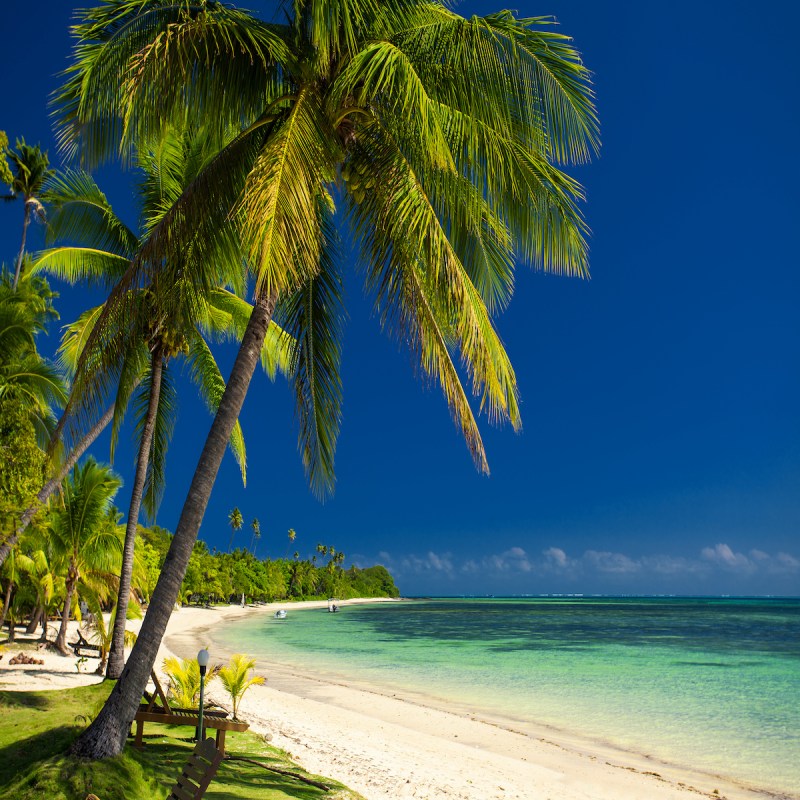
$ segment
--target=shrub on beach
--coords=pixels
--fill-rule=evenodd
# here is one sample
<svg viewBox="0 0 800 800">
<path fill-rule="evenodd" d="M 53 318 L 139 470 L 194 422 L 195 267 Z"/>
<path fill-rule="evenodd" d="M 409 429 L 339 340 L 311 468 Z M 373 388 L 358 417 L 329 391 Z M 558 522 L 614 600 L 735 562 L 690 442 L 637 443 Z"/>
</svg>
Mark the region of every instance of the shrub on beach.
<svg viewBox="0 0 800 800">
<path fill-rule="evenodd" d="M 251 676 L 250 672 L 254 667 L 256 661 L 243 654 L 234 654 L 229 665 L 219 669 L 218 673 L 220 680 L 231 699 L 233 710 L 233 718 L 237 719 L 238 708 L 242 697 L 248 688 L 253 685 L 263 684 L 266 679 L 262 676 Z"/>
<path fill-rule="evenodd" d="M 169 694 L 180 707 L 189 708 L 196 706 L 198 702 L 200 689 L 200 668 L 196 659 L 179 659 L 175 657 L 166 657 L 163 663 L 163 669 L 169 679 Z M 220 670 L 219 666 L 209 667 L 205 681 L 210 682 Z"/>
</svg>

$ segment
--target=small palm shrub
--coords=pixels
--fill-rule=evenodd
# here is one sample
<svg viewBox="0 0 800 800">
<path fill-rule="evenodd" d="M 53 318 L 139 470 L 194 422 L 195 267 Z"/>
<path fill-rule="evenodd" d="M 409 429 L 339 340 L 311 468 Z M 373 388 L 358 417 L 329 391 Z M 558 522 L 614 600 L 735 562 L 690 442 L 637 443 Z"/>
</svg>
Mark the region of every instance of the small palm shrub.
<svg viewBox="0 0 800 800">
<path fill-rule="evenodd" d="M 167 675 L 169 682 L 168 693 L 180 707 L 187 708 L 195 707 L 199 701 L 200 681 L 200 668 L 196 659 L 179 659 L 175 657 L 166 657 L 163 663 L 163 670 Z M 206 676 L 206 683 L 210 682 L 220 669 L 218 665 L 208 669 Z"/>
<path fill-rule="evenodd" d="M 261 676 L 250 676 L 250 672 L 255 665 L 255 660 L 251 659 L 243 654 L 235 654 L 228 665 L 219 669 L 219 677 L 224 687 L 231 699 L 233 710 L 233 718 L 238 719 L 237 715 L 239 704 L 243 695 L 250 686 L 265 683 L 265 678 Z"/>
</svg>

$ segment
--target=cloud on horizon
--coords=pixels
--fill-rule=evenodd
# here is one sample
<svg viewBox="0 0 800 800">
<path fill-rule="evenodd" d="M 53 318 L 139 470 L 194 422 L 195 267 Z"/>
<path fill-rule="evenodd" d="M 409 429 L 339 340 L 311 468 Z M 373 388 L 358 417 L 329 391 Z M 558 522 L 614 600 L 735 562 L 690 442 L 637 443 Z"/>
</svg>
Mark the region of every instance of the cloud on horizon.
<svg viewBox="0 0 800 800">
<path fill-rule="evenodd" d="M 734 551 L 726 542 L 701 547 L 696 555 L 687 557 L 664 554 L 637 556 L 619 552 L 588 550 L 574 557 L 561 547 L 551 546 L 534 555 L 519 546 L 477 558 L 459 557 L 450 552 L 428 551 L 424 556 L 412 555 L 396 556 L 384 551 L 378 557 L 400 583 L 436 580 L 438 589 L 444 591 L 450 586 L 455 591 L 464 591 L 462 585 L 478 579 L 484 584 L 492 583 L 498 587 L 489 591 L 502 591 L 504 586 L 515 592 L 528 590 L 518 588 L 521 583 L 534 583 L 541 586 L 559 582 L 576 587 L 581 591 L 605 591 L 591 588 L 599 583 L 609 591 L 644 591 L 643 587 L 654 587 L 654 591 L 681 592 L 688 588 L 701 593 L 743 591 L 776 579 L 781 586 L 795 587 L 793 593 L 800 593 L 800 558 L 785 552 L 771 554 L 755 548 L 745 552 Z M 735 589 L 717 589 L 717 584 L 729 585 L 733 579 Z M 757 589 L 755 593 L 774 593 L 768 589 Z"/>
</svg>

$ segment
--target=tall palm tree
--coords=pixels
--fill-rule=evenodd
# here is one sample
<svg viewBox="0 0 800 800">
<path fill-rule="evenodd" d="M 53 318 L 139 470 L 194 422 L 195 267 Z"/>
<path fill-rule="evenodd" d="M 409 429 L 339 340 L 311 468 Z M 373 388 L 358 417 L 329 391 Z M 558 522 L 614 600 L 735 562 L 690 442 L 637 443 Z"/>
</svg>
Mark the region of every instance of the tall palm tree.
<svg viewBox="0 0 800 800">
<path fill-rule="evenodd" d="M 40 147 L 27 145 L 23 138 L 16 141 L 16 149 L 8 151 L 8 157 L 13 175 L 10 195 L 5 195 L 3 199 L 12 200 L 22 195 L 24 206 L 24 213 L 21 243 L 15 265 L 13 285 L 15 291 L 19 282 L 26 244 L 27 230 L 32 218 L 41 222 L 45 222 L 45 209 L 39 198 L 44 183 L 54 173 L 49 168 L 49 160 L 47 152 L 42 152 Z"/>
<path fill-rule="evenodd" d="M 107 665 L 108 678 L 118 679 L 124 665 L 124 634 L 137 527 L 142 503 L 150 517 L 154 518 L 164 484 L 165 457 L 175 411 L 175 392 L 168 363 L 185 355 L 195 384 L 213 411 L 225 384 L 207 341 L 235 337 L 250 306 L 225 287 L 216 288 L 199 303 L 161 308 L 157 280 L 138 294 L 134 312 L 143 322 L 131 326 L 129 322 L 115 335 L 127 344 L 120 349 L 124 357 L 119 365 L 100 358 L 94 369 L 118 376 L 112 451 L 129 393 L 139 384 L 135 405 L 139 446 L 128 514 L 113 639 Z M 93 179 L 85 173 L 68 172 L 50 182 L 46 196 L 52 208 L 49 237 L 57 245 L 39 255 L 34 267 L 74 282 L 80 277 L 108 281 L 121 275 L 139 251 L 148 246 L 149 233 L 170 209 L 204 161 L 207 138 L 192 132 L 174 129 L 138 154 L 138 164 L 143 174 L 141 185 L 143 230 L 138 236 L 117 216 Z M 62 352 L 73 370 L 101 309 L 89 309 L 70 330 Z M 289 338 L 273 325 L 273 334 L 263 347 L 262 362 L 273 379 L 277 368 L 288 371 Z M 242 289 L 242 259 L 234 248 L 220 271 L 220 280 Z M 237 422 L 229 443 L 245 478 L 245 448 L 241 429 Z"/>
<path fill-rule="evenodd" d="M 465 20 L 434 0 L 347 0 L 296 0 L 287 24 L 272 26 L 212 0 L 202 3 L 118 0 L 89 11 L 76 27 L 76 59 L 59 98 L 62 143 L 94 161 L 156 134 L 165 119 L 202 110 L 220 129 L 241 125 L 241 133 L 211 161 L 193 188 L 185 194 L 152 246 L 128 271 L 106 316 L 113 316 L 128 288 L 155 271 L 168 275 L 182 230 L 194 230 L 198 251 L 210 246 L 221 220 L 235 211 L 256 283 L 254 309 L 197 468 L 134 654 L 107 705 L 72 749 L 78 754 L 100 758 L 120 751 L 173 606 L 231 429 L 240 412 L 268 324 L 277 310 L 304 349 L 329 348 L 330 380 L 323 384 L 297 369 L 303 459 L 316 489 L 330 487 L 339 417 L 338 340 L 324 324 L 340 284 L 333 221 L 335 193 L 340 192 L 382 323 L 411 345 L 425 377 L 438 381 L 479 470 L 488 471 L 483 444 L 456 362 L 457 358 L 490 419 L 520 424 L 515 376 L 491 319 L 511 299 L 515 258 L 561 273 L 586 274 L 585 225 L 577 206 L 582 190 L 557 164 L 587 160 L 597 145 L 597 126 L 587 72 L 567 38 L 548 29 L 546 19 L 517 20 L 508 12 Z"/>
<path fill-rule="evenodd" d="M 233 540 L 235 533 L 243 527 L 243 517 L 238 507 L 234 507 L 229 513 L 228 518 L 228 523 L 231 528 L 231 536 L 229 542 L 228 552 L 231 553 Z"/>
<path fill-rule="evenodd" d="M 117 523 L 118 515 L 111 502 L 122 484 L 121 479 L 108 467 L 89 457 L 76 467 L 64 487 L 64 507 L 54 516 L 51 539 L 54 555 L 60 558 L 66 573 L 66 593 L 61 624 L 55 645 L 65 655 L 69 654 L 66 642 L 67 630 L 74 595 L 81 582 L 85 582 L 98 591 L 98 580 L 106 589 L 106 595 L 110 594 L 109 582 L 118 570 L 121 556 L 121 538 Z"/>
</svg>

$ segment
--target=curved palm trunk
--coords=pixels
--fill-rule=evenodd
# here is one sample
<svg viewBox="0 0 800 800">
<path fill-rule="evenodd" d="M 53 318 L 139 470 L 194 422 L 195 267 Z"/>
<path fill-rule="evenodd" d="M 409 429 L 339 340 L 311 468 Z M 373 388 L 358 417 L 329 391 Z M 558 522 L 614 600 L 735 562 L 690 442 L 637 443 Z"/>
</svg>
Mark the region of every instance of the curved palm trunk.
<svg viewBox="0 0 800 800">
<path fill-rule="evenodd" d="M 135 478 L 132 490 L 124 543 L 117 603 L 110 651 L 108 657 L 106 678 L 118 680 L 124 667 L 124 637 L 134 560 L 134 555 L 137 527 L 158 409 L 163 369 L 162 346 L 157 344 L 151 356 L 151 383 L 147 413 L 142 432 L 139 448 Z"/>
<path fill-rule="evenodd" d="M 62 615 L 61 625 L 55 643 L 55 648 L 64 655 L 69 655 L 66 640 L 72 600 L 77 582 L 78 578 L 78 574 L 73 558 L 70 563 L 66 584 L 66 597 Z"/>
<path fill-rule="evenodd" d="M 1 566 L 39 509 L 44 504 L 63 481 L 80 458 L 88 448 L 99 436 L 112 420 L 114 411 L 113 403 L 103 416 L 73 449 L 57 475 L 46 482 L 37 494 L 35 501 L 22 515 L 14 533 L 0 545 L 0 566 Z"/>
<path fill-rule="evenodd" d="M 25 251 L 27 231 L 30 221 L 30 207 L 28 198 L 25 198 L 24 211 L 24 218 L 21 245 L 16 261 L 14 281 L 13 282 L 13 290 L 16 291 L 21 271 L 21 267 Z"/>
<path fill-rule="evenodd" d="M 42 616 L 41 621 L 41 625 L 42 629 L 39 641 L 42 643 L 46 643 L 48 640 L 48 612 L 45 606 Z"/>
<path fill-rule="evenodd" d="M 10 604 L 14 584 L 13 580 L 8 579 L 6 583 L 6 586 L 2 612 L 0 614 L 0 629 L 5 622 L 5 621 Z"/>
<path fill-rule="evenodd" d="M 96 759 L 114 756 L 121 752 L 156 658 L 163 635 L 177 599 L 186 569 L 228 441 L 243 404 L 260 352 L 275 305 L 275 297 L 259 298 L 255 304 L 228 382 L 202 452 L 169 550 L 136 643 L 120 678 L 101 711 L 89 727 L 73 744 L 70 752 L 80 757 Z"/>
<path fill-rule="evenodd" d="M 44 612 L 41 605 L 37 605 L 32 613 L 30 621 L 25 630 L 26 635 L 34 634 L 42 618 Z"/>
</svg>

